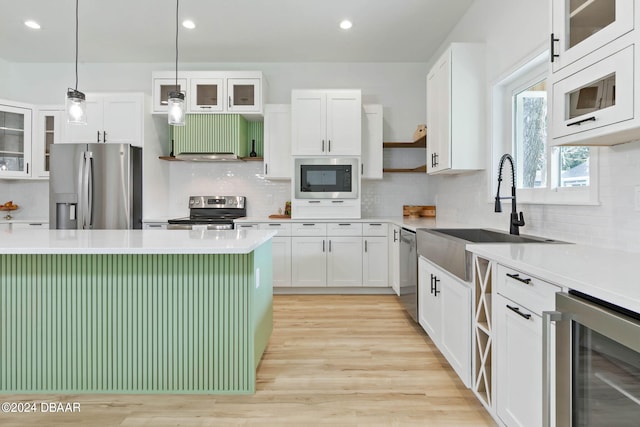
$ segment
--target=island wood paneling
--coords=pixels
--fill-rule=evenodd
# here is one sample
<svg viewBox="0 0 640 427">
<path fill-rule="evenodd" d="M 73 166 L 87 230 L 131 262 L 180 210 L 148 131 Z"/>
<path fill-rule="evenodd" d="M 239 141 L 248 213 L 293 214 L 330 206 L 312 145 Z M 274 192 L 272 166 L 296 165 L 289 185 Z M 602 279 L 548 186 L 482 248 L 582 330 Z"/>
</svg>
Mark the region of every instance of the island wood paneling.
<svg viewBox="0 0 640 427">
<path fill-rule="evenodd" d="M 176 255 L 156 254 L 134 255 L 0 255 L 0 392 L 21 392 L 220 393 L 252 393 L 255 389 L 255 371 L 272 329 L 270 266 L 270 243 L 256 253 L 225 255 Z M 256 291 L 254 269 L 257 265 L 262 266 L 261 287 Z"/>
</svg>

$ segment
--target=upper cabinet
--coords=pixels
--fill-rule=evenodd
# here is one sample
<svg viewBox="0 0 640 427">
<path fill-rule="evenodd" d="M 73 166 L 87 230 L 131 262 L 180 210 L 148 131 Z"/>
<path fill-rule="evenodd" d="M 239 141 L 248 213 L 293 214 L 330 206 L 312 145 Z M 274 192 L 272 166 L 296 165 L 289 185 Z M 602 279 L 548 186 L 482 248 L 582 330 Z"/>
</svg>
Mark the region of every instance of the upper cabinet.
<svg viewBox="0 0 640 427">
<path fill-rule="evenodd" d="M 459 173 L 483 168 L 482 148 L 486 137 L 484 133 L 485 109 L 484 49 L 482 44 L 452 43 L 427 74 L 427 172 L 431 174 L 440 173 Z"/>
<path fill-rule="evenodd" d="M 0 101 L 0 178 L 26 178 L 32 175 L 30 167 L 31 157 L 32 137 L 31 133 L 32 119 L 32 108 L 26 105 L 9 101 Z"/>
<path fill-rule="evenodd" d="M 67 143 L 124 143 L 139 146 L 143 146 L 144 97 L 142 93 L 87 93 L 86 97 L 87 113 L 87 125 L 69 124 L 65 122 L 62 142 Z"/>
<path fill-rule="evenodd" d="M 185 93 L 186 98 L 187 112 L 192 113 L 237 113 L 250 117 L 261 117 L 264 112 L 264 108 L 266 82 L 261 71 L 185 71 L 179 73 L 178 85 L 181 92 Z M 167 112 L 168 93 L 176 89 L 176 82 L 174 72 L 170 71 L 153 72 L 152 80 L 153 90 L 153 113 L 161 114 Z"/>
<path fill-rule="evenodd" d="M 640 55 L 636 52 L 639 39 L 637 16 L 639 12 L 633 0 L 553 0 L 552 4 L 551 65 L 549 96 L 551 107 L 551 145 L 612 145 L 640 138 L 640 91 L 637 71 L 640 67 Z"/>
<path fill-rule="evenodd" d="M 362 140 L 361 173 L 363 179 L 383 179 L 383 107 L 379 104 L 368 104 L 363 106 L 362 121 Z"/>
<path fill-rule="evenodd" d="M 49 157 L 51 145 L 61 142 L 62 124 L 64 117 L 64 106 L 38 106 L 35 112 L 33 145 L 32 158 L 33 169 L 32 178 L 49 178 Z"/>
<path fill-rule="evenodd" d="M 362 114 L 361 91 L 355 89 L 351 90 L 292 90 L 292 155 L 325 155 L 329 156 L 352 155 L 359 156 L 361 152 L 362 136 Z"/>
<path fill-rule="evenodd" d="M 552 0 L 552 22 L 551 49 L 552 71 L 557 71 L 607 44 L 626 33 L 634 29 L 634 0 Z"/>
<path fill-rule="evenodd" d="M 291 106 L 288 104 L 265 104 L 264 127 L 264 177 L 271 179 L 291 179 L 293 163 L 291 156 Z"/>
</svg>

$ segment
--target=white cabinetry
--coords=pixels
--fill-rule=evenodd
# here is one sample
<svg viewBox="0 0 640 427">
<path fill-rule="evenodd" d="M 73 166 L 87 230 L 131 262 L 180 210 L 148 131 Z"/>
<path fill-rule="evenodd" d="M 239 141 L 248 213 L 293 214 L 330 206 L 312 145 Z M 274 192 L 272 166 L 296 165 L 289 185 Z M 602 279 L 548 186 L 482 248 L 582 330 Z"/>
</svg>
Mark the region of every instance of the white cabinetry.
<svg viewBox="0 0 640 427">
<path fill-rule="evenodd" d="M 390 285 L 397 295 L 400 295 L 400 227 L 394 224 L 390 225 L 391 232 L 388 240 L 389 244 L 389 261 L 388 265 L 389 271 L 389 283 Z"/>
<path fill-rule="evenodd" d="M 363 179 L 383 179 L 383 107 L 379 104 L 363 105 L 362 124 L 362 141 L 361 170 Z"/>
<path fill-rule="evenodd" d="M 265 105 L 264 126 L 264 176 L 270 179 L 291 179 L 292 175 L 293 162 L 291 154 L 291 106 L 287 104 L 270 104 Z"/>
<path fill-rule="evenodd" d="M 458 173 L 483 168 L 482 148 L 485 140 L 484 127 L 486 106 L 484 100 L 485 85 L 484 74 L 484 50 L 481 44 L 453 43 L 437 61 L 427 75 L 427 173 Z"/>
<path fill-rule="evenodd" d="M 496 413 L 507 426 L 542 426 L 542 311 L 555 309 L 555 294 L 561 288 L 512 269 L 498 265 L 494 277 L 497 295 L 494 295 L 493 308 L 496 353 L 495 357 L 496 377 Z"/>
<path fill-rule="evenodd" d="M 557 71 L 607 44 L 634 29 L 634 19 L 635 13 L 633 0 L 552 0 L 552 28 L 551 41 L 553 48 L 552 53 L 552 71 Z"/>
<path fill-rule="evenodd" d="M 188 113 L 237 113 L 252 117 L 262 115 L 266 82 L 261 71 L 184 71 L 179 73 L 178 85 L 180 90 L 185 93 L 187 108 Z M 169 92 L 175 90 L 175 79 L 174 72 L 168 71 L 158 71 L 153 73 L 153 113 L 162 114 L 167 112 L 167 101 Z"/>
<path fill-rule="evenodd" d="M 346 155 L 360 155 L 362 138 L 362 115 L 361 90 L 292 90 L 292 155 L 327 155 L 331 156 Z"/>
<path fill-rule="evenodd" d="M 327 269 L 327 285 L 332 286 L 343 287 L 362 286 L 362 250 L 363 242 L 361 236 L 328 236 Z"/>
<path fill-rule="evenodd" d="M 466 386 L 470 388 L 471 382 L 471 290 L 468 285 L 438 267 L 424 258 L 420 256 L 418 272 L 419 323 L 428 334 Z"/>
<path fill-rule="evenodd" d="M 0 179 L 5 178 L 26 178 L 31 176 L 32 136 L 32 118 L 33 108 L 29 105 L 0 100 Z"/>
<path fill-rule="evenodd" d="M 292 248 L 291 227 L 291 223 L 274 222 L 272 223 L 262 223 L 258 225 L 258 229 L 263 230 L 276 231 L 277 235 L 272 238 L 272 255 L 273 277 L 273 287 L 290 287 L 292 284 Z"/>
<path fill-rule="evenodd" d="M 87 125 L 73 125 L 65 122 L 64 133 L 62 142 L 67 143 L 121 143 L 143 146 L 144 96 L 140 93 L 87 93 L 86 97 L 87 111 Z"/>
<path fill-rule="evenodd" d="M 362 284 L 366 287 L 389 287 L 389 278 L 389 258 L 388 225 L 385 223 L 365 223 L 363 226 L 363 275 Z"/>
<path fill-rule="evenodd" d="M 11 224 L 11 229 L 14 230 L 40 229 L 48 229 L 49 227 L 49 223 L 45 221 L 44 222 L 40 221 L 34 221 L 30 222 L 15 222 Z"/>
<path fill-rule="evenodd" d="M 550 145 L 613 145 L 640 138 L 640 90 L 637 70 L 640 66 L 640 56 L 637 51 L 640 38 L 640 32 L 637 27 L 640 12 L 632 0 L 597 0 L 581 1 L 560 0 L 552 2 L 551 67 L 552 71 L 548 90 L 552 115 Z"/>
<path fill-rule="evenodd" d="M 49 178 L 49 162 L 50 146 L 60 142 L 61 138 L 61 126 L 64 119 L 64 106 L 38 106 L 36 110 L 36 116 L 34 128 L 35 134 L 33 141 L 32 163 L 33 165 L 33 178 Z"/>
</svg>

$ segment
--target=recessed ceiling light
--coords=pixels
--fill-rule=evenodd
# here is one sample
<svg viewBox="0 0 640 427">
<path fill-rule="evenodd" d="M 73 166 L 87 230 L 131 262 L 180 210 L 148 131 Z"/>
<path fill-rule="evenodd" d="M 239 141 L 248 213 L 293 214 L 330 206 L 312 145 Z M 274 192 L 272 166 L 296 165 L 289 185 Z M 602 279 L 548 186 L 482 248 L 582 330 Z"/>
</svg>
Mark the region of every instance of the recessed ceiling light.
<svg viewBox="0 0 640 427">
<path fill-rule="evenodd" d="M 36 21 L 32 20 L 27 20 L 23 23 L 28 27 L 34 29 L 40 29 L 41 27 Z"/>
<path fill-rule="evenodd" d="M 347 20 L 342 20 L 339 25 L 341 29 L 345 29 L 346 30 L 351 28 L 353 24 L 352 23 L 351 21 Z"/>
<path fill-rule="evenodd" d="M 184 20 L 182 24 L 183 26 L 184 27 L 188 29 L 193 29 L 197 26 L 195 24 L 192 20 Z"/>
</svg>

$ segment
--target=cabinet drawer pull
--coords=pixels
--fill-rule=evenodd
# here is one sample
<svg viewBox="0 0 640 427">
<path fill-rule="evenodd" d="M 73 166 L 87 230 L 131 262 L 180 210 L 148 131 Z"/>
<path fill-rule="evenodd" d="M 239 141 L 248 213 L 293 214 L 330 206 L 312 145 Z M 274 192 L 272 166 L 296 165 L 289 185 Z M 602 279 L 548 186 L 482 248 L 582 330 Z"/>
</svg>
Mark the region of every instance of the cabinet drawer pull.
<svg viewBox="0 0 640 427">
<path fill-rule="evenodd" d="M 515 280 L 519 281 L 526 284 L 531 284 L 531 279 L 529 278 L 522 278 L 518 275 L 520 274 L 513 274 L 507 273 L 506 275 L 511 278 Z"/>
<path fill-rule="evenodd" d="M 531 314 L 526 314 L 522 313 L 518 307 L 514 307 L 507 304 L 506 307 L 517 314 L 524 318 L 528 320 L 531 318 Z"/>
<path fill-rule="evenodd" d="M 332 203 L 336 203 L 336 204 L 340 203 L 344 203 L 344 200 L 333 200 Z"/>
<path fill-rule="evenodd" d="M 576 125 L 580 125 L 583 123 L 590 121 L 596 121 L 596 117 L 594 116 L 593 116 L 586 118 L 572 123 L 568 123 L 566 126 L 568 127 Z"/>
<path fill-rule="evenodd" d="M 275 223 L 270 223 L 269 226 L 276 227 L 281 227 L 282 225 L 283 224 Z"/>
<path fill-rule="evenodd" d="M 210 109 L 213 107 L 211 106 L 199 106 L 199 108 L 204 109 Z"/>
<path fill-rule="evenodd" d="M 347 223 L 341 223 L 337 225 L 341 226 L 350 226 L 353 224 Z"/>
<path fill-rule="evenodd" d="M 393 241 L 394 243 L 398 240 L 397 236 L 398 230 L 395 230 L 394 228 L 393 233 L 394 233 L 393 237 Z"/>
<path fill-rule="evenodd" d="M 313 223 L 304 223 L 301 225 L 306 226 L 314 226 L 317 224 Z"/>
<path fill-rule="evenodd" d="M 559 38 L 555 38 L 555 37 L 554 33 L 551 33 L 550 38 L 550 59 L 551 63 L 553 63 L 555 59 L 559 57 L 559 54 L 556 54 L 554 49 L 555 47 L 554 43 L 559 41 Z"/>
<path fill-rule="evenodd" d="M 321 203 L 320 202 L 320 200 L 311 200 L 309 201 L 308 202 L 308 203 L 313 204 Z"/>
<path fill-rule="evenodd" d="M 369 226 L 382 226 L 382 224 L 380 223 L 369 223 Z"/>
</svg>

